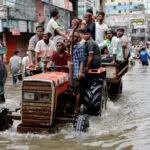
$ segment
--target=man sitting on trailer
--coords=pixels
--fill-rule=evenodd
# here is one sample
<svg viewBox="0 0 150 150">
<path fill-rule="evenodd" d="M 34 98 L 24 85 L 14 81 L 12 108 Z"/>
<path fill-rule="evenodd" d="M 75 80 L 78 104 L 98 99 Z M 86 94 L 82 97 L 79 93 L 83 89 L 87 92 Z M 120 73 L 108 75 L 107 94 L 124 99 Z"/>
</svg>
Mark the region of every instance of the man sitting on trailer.
<svg viewBox="0 0 150 150">
<path fill-rule="evenodd" d="M 99 44 L 100 49 L 101 49 L 106 46 L 107 46 L 107 47 L 109 51 L 109 56 L 110 56 L 108 60 L 109 61 L 104 61 L 106 62 L 110 62 L 114 64 L 118 63 L 122 63 L 120 62 L 124 61 L 123 56 L 122 46 L 120 40 L 116 37 L 116 33 L 114 31 L 110 30 L 109 30 L 106 32 L 107 40 L 106 39 L 103 43 Z"/>
<path fill-rule="evenodd" d="M 69 66 L 71 59 L 70 54 L 66 52 L 66 49 L 63 37 L 61 38 L 59 38 L 56 42 L 56 46 L 57 52 L 56 52 L 52 55 L 50 63 L 47 67 L 50 68 L 54 62 L 55 66 L 55 69 L 56 71 L 69 73 Z"/>
<path fill-rule="evenodd" d="M 122 47 L 123 53 L 123 57 L 125 60 L 129 58 L 129 52 L 128 39 L 126 35 L 124 35 L 125 30 L 121 27 L 117 29 L 117 37 L 120 39 Z"/>
</svg>

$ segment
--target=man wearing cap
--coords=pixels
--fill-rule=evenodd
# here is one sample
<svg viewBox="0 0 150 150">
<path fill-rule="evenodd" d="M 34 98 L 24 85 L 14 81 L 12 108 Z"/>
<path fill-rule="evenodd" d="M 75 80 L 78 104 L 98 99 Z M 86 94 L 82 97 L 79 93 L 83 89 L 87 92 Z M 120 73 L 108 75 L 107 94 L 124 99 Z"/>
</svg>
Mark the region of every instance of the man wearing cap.
<svg viewBox="0 0 150 150">
<path fill-rule="evenodd" d="M 105 33 L 108 29 L 108 27 L 104 22 L 105 13 L 103 12 L 99 12 L 97 18 L 98 22 L 96 22 L 96 43 L 99 44 L 103 42 L 104 40 L 104 35 Z"/>
<path fill-rule="evenodd" d="M 60 38 L 60 36 L 58 40 L 57 38 L 56 45 L 57 52 L 54 52 L 51 58 L 50 65 L 49 63 L 48 68 L 52 66 L 53 63 L 55 63 L 56 68 L 55 69 L 56 71 L 69 73 L 69 69 L 68 69 L 71 59 L 70 55 L 66 52 L 66 49 L 63 37 Z M 65 68 L 60 68 L 59 67 L 61 67 L 61 66 Z M 57 67 L 58 66 L 58 68 Z"/>
<path fill-rule="evenodd" d="M 101 55 L 100 50 L 98 44 L 96 44 L 96 43 L 92 38 L 92 34 L 91 30 L 87 28 L 87 29 L 79 31 L 82 32 L 84 35 L 85 45 L 84 43 L 86 58 L 86 63 L 85 68 L 86 66 L 86 72 L 89 69 L 93 69 L 91 68 L 95 69 L 99 68 L 101 65 Z"/>
<path fill-rule="evenodd" d="M 121 27 L 117 29 L 117 37 L 120 39 L 122 47 L 123 53 L 123 58 L 126 59 L 128 58 L 129 50 L 128 43 L 128 39 L 126 35 L 124 35 L 124 31 L 126 31 Z"/>
<path fill-rule="evenodd" d="M 54 51 L 56 51 L 56 49 L 53 41 L 51 39 L 50 41 L 51 34 L 47 32 L 45 32 L 43 36 L 43 39 L 39 41 L 38 42 L 35 49 L 36 54 L 35 57 L 35 65 L 40 67 L 43 73 L 44 71 L 44 64 L 41 60 L 42 56 L 43 58 L 46 57 L 50 57 L 52 56 Z"/>
</svg>

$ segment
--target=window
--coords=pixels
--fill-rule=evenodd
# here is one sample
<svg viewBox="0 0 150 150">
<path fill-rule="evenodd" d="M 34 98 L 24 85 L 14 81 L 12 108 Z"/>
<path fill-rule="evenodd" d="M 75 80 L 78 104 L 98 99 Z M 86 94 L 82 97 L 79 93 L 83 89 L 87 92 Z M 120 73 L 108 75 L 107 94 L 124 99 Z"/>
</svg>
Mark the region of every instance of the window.
<svg viewBox="0 0 150 150">
<path fill-rule="evenodd" d="M 145 29 L 140 29 L 141 34 L 142 33 L 145 33 Z"/>
<path fill-rule="evenodd" d="M 113 6 L 113 9 L 116 9 L 116 6 Z"/>
<path fill-rule="evenodd" d="M 139 8 L 136 6 L 134 6 L 135 11 L 137 9 Z"/>
<path fill-rule="evenodd" d="M 133 28 L 132 33 L 136 34 L 136 29 L 134 29 Z"/>
</svg>

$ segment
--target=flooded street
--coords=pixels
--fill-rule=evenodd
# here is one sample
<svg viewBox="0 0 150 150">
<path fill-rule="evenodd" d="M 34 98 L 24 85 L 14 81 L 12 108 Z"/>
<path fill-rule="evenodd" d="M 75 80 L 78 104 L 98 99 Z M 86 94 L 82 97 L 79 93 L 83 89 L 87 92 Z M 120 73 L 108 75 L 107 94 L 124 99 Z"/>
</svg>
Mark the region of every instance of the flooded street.
<svg viewBox="0 0 150 150">
<path fill-rule="evenodd" d="M 136 64 L 133 68 L 130 68 L 129 72 L 124 76 L 123 81 L 123 93 L 111 99 L 114 101 L 108 101 L 108 109 L 102 115 L 102 117 L 94 117 L 90 118 L 90 127 L 88 133 L 76 133 L 72 131 L 72 124 L 69 124 L 62 128 L 60 130 L 58 133 L 49 135 L 19 134 L 16 132 L 16 128 L 19 122 L 20 121 L 15 121 L 12 128 L 4 132 L 0 132 L 0 150 L 75 150 L 79 149 L 84 150 L 150 150 L 150 67 L 143 67 L 137 61 Z M 13 86 L 10 78 L 6 85 L 6 105 L 13 110 L 15 108 L 19 107 L 21 100 L 21 82 L 19 85 Z"/>
</svg>

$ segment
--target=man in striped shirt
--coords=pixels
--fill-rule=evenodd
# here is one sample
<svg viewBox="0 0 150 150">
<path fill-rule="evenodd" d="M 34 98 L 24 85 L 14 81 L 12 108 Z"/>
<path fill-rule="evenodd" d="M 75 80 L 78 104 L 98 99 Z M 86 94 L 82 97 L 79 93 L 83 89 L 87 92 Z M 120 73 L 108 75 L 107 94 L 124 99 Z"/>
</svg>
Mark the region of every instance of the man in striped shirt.
<svg viewBox="0 0 150 150">
<path fill-rule="evenodd" d="M 30 66 L 33 66 L 35 61 L 35 49 L 37 42 L 41 40 L 43 36 L 44 31 L 44 27 L 42 26 L 37 26 L 36 29 L 36 35 L 32 36 L 29 41 L 28 52 L 29 50 L 29 58 Z"/>
</svg>

